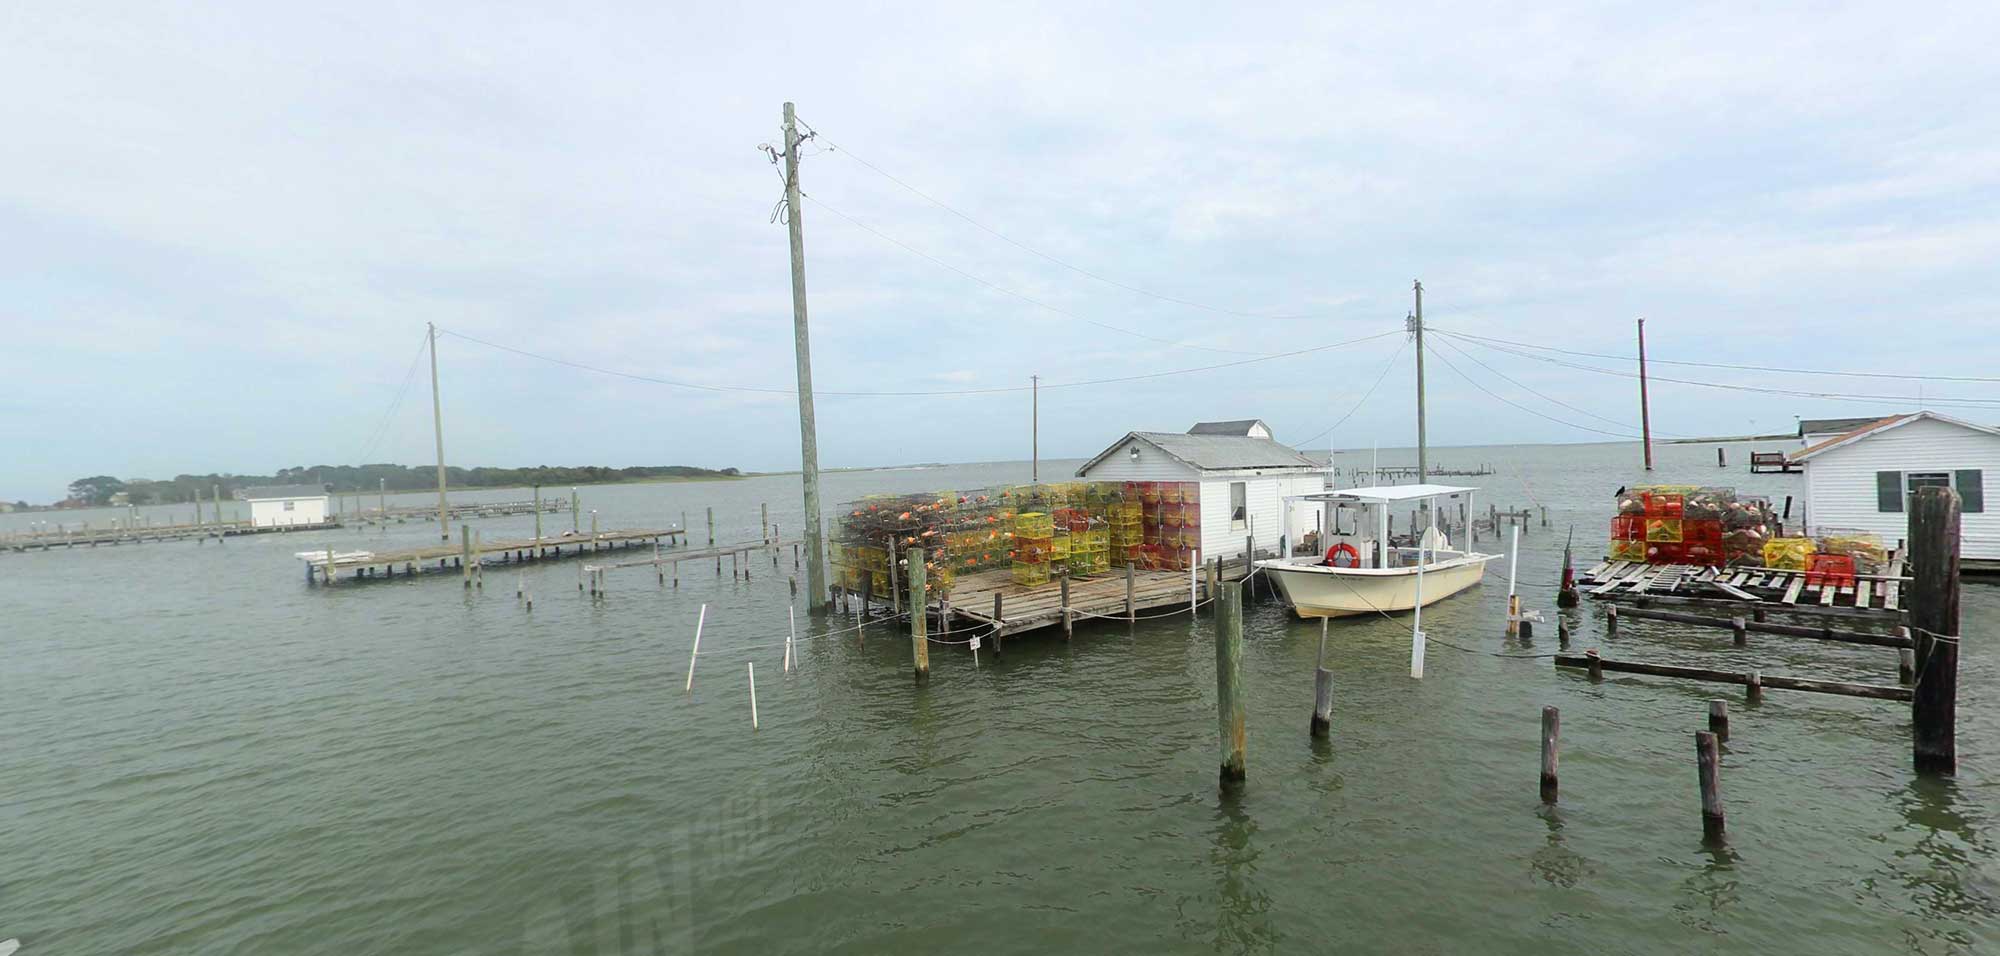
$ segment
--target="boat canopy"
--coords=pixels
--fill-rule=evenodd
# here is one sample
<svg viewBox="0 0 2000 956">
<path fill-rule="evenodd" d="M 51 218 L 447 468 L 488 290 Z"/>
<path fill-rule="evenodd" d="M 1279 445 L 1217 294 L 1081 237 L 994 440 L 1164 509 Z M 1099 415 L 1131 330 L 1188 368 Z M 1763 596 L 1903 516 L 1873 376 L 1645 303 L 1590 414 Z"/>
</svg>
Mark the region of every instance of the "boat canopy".
<svg viewBox="0 0 2000 956">
<path fill-rule="evenodd" d="M 1353 488 L 1302 496 L 1301 501 L 1384 503 L 1426 499 L 1473 492 L 1477 488 L 1432 484 L 1411 484 Z"/>
</svg>

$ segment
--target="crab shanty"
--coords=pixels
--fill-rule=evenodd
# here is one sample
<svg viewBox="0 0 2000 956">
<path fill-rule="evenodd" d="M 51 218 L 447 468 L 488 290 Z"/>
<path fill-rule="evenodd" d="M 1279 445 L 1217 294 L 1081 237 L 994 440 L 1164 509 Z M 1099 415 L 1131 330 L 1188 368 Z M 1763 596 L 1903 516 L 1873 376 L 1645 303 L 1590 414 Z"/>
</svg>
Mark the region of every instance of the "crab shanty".
<svg viewBox="0 0 2000 956">
<path fill-rule="evenodd" d="M 899 611 L 908 605 L 911 549 L 920 549 L 926 597 L 949 629 L 953 619 L 1007 634 L 1095 617 L 1130 619 L 1151 608 L 1199 604 L 1224 580 L 1241 580 L 1253 560 L 1286 554 L 1318 536 L 1319 509 L 1288 500 L 1327 489 L 1324 467 L 1276 440 L 1262 420 L 1198 423 L 1186 432 L 1127 432 L 1078 470 L 1075 481 L 1033 483 L 998 488 L 862 498 L 846 506 L 839 515 L 830 546 L 835 593 L 844 600 L 879 601 Z"/>
</svg>

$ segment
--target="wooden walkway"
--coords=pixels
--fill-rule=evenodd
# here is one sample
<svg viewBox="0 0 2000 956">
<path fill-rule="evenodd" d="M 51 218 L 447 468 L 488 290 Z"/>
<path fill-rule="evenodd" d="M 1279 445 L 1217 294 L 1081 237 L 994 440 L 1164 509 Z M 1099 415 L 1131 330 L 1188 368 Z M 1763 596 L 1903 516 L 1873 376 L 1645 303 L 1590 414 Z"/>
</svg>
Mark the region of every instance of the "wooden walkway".
<svg viewBox="0 0 2000 956">
<path fill-rule="evenodd" d="M 926 610 L 942 619 L 948 610 L 951 623 L 935 632 L 940 637 L 963 627 L 990 628 L 986 636 L 1007 636 L 1065 624 L 1061 579 L 1030 587 L 1014 583 L 1010 570 L 991 570 L 958 576 L 947 594 L 932 593 Z M 1117 621 L 1186 612 L 1192 603 L 1206 603 L 1211 597 L 1205 570 L 1132 570 L 1128 603 L 1128 577 L 1125 568 L 1114 568 L 1105 574 L 1069 579 L 1070 625 L 1103 620 Z M 1240 582 L 1248 570 L 1241 557 L 1223 562 L 1219 570 L 1221 583 Z M 864 593 L 834 587 L 836 603 L 861 602 Z M 868 611 L 887 610 L 892 603 L 887 596 L 873 596 Z M 1260 549 L 1259 560 L 1272 556 Z"/>
<path fill-rule="evenodd" d="M 343 525 L 338 521 L 282 526 L 253 526 L 247 520 L 233 522 L 89 529 L 37 532 L 0 536 L 0 551 L 22 552 L 181 540 L 189 538 L 212 538 L 339 529 Z"/>
<path fill-rule="evenodd" d="M 617 530 L 488 542 L 473 548 L 464 542 L 382 551 L 346 551 L 330 548 L 326 553 L 302 552 L 297 556 L 305 562 L 307 581 L 313 581 L 316 574 L 323 583 L 334 583 L 342 572 L 352 572 L 352 579 L 394 578 L 399 570 L 407 577 L 421 572 L 459 570 L 490 564 L 503 565 L 580 556 L 665 543 L 669 545 L 685 534 L 682 528 Z"/>
<path fill-rule="evenodd" d="M 1688 565 L 1654 565 L 1624 561 L 1608 561 L 1588 570 L 1578 579 L 1578 587 L 1595 599 L 1641 604 L 1689 602 L 1717 603 L 1760 609 L 1867 616 L 1902 620 L 1903 587 L 1911 580 L 1903 575 L 1904 555 L 1891 550 L 1885 575 L 1857 575 L 1852 586 L 1808 584 L 1806 572 L 1762 567 L 1713 568 Z"/>
</svg>

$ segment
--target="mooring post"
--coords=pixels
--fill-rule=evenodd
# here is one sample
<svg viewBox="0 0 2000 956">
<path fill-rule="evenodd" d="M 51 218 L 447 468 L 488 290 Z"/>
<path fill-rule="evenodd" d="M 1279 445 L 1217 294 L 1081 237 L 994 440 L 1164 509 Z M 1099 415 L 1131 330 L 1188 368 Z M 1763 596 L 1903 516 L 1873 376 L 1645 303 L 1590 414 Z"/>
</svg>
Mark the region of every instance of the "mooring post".
<svg viewBox="0 0 2000 956">
<path fill-rule="evenodd" d="M 1003 601 L 1002 594 L 997 591 L 993 594 L 993 609 L 991 617 L 993 622 L 994 650 L 996 658 L 1001 655 L 1003 643 Z"/>
<path fill-rule="evenodd" d="M 1717 734 L 1705 731 L 1695 733 L 1697 765 L 1703 823 L 1704 837 L 1709 840 L 1717 840 L 1723 837 L 1725 828 L 1725 816 L 1719 776 L 1719 759 Z"/>
<path fill-rule="evenodd" d="M 1070 640 L 1073 632 L 1073 620 L 1070 608 L 1070 580 L 1066 573 L 1060 580 L 1060 598 L 1064 641 Z"/>
<path fill-rule="evenodd" d="M 927 607 L 925 553 L 922 547 L 912 547 L 907 552 L 909 561 L 908 580 L 910 589 L 911 631 L 915 680 L 925 682 L 929 673 L 927 627 Z"/>
<path fill-rule="evenodd" d="M 1596 682 L 1601 681 L 1603 673 L 1600 655 L 1596 648 L 1586 649 L 1586 655 L 1588 671 L 1588 675 L 1591 681 Z"/>
<path fill-rule="evenodd" d="M 1746 682 L 1746 702 L 1753 704 L 1761 702 L 1763 694 L 1763 688 L 1760 669 L 1754 669 L 1749 672 Z"/>
<path fill-rule="evenodd" d="M 1615 636 L 1617 633 L 1618 621 L 1618 607 L 1614 604 L 1607 606 L 1606 631 L 1607 636 Z"/>
<path fill-rule="evenodd" d="M 768 545 L 771 539 L 769 534 L 770 526 L 768 511 L 768 503 L 760 503 L 760 541 Z"/>
<path fill-rule="evenodd" d="M 1330 736 L 1330 722 L 1333 690 L 1332 673 L 1324 665 L 1324 654 L 1328 633 L 1328 619 L 1322 616 L 1320 641 L 1316 660 L 1314 690 L 1314 704 L 1310 727 L 1310 736 L 1323 739 Z"/>
<path fill-rule="evenodd" d="M 1135 572 L 1133 567 L 1128 563 L 1125 569 L 1125 607 L 1128 624 L 1132 623 L 1136 620 L 1135 613 Z"/>
<path fill-rule="evenodd" d="M 1915 653 L 1912 647 L 1899 647 L 1897 650 L 1899 683 L 1907 684 L 1915 682 Z M 1898 636 L 1915 643 L 1910 630 L 1907 626 L 1898 626 L 1895 631 Z"/>
<path fill-rule="evenodd" d="M 471 585 L 472 566 L 471 531 L 469 524 L 461 524 L 461 567 L 464 587 L 469 589 Z M 448 535 L 448 524 L 445 531 Z"/>
<path fill-rule="evenodd" d="M 1961 501 L 1951 487 L 1922 487 L 1910 498 L 1909 551 L 1913 582 L 1908 605 L 1917 678 L 1912 704 L 1914 761 L 1917 772 L 1953 775 L 1956 769 L 1955 714 L 1959 642 Z"/>
<path fill-rule="evenodd" d="M 707 547 L 713 551 L 715 545 L 714 519 L 712 506 L 706 508 L 707 524 Z M 715 572 L 718 577 L 720 573 L 720 557 L 719 553 L 714 556 L 715 564 Z"/>
<path fill-rule="evenodd" d="M 748 683 L 753 730 L 759 729 L 754 673 L 754 662 L 746 662 L 748 673 Z"/>
<path fill-rule="evenodd" d="M 1747 645 L 1747 626 L 1746 619 L 1741 615 L 1731 618 L 1732 639 L 1735 646 L 1742 647 Z"/>
<path fill-rule="evenodd" d="M 1558 777 L 1560 720 L 1558 707 L 1545 705 L 1541 712 L 1541 751 L 1540 796 L 1544 803 L 1556 803 L 1558 799 Z"/>
<path fill-rule="evenodd" d="M 1728 705 L 1726 699 L 1711 699 L 1708 703 L 1708 727 L 1710 732 L 1716 735 L 1718 740 L 1725 741 L 1729 740 L 1729 726 Z"/>
<path fill-rule="evenodd" d="M 859 611 L 864 620 L 871 611 L 874 586 L 874 575 L 872 571 L 864 571 L 864 578 Z"/>
<path fill-rule="evenodd" d="M 1229 588 L 1219 595 L 1215 630 L 1219 741 L 1220 745 L 1220 782 L 1226 786 L 1246 779 L 1246 715 L 1241 667 L 1242 651 L 1242 595 L 1239 589 Z"/>
</svg>

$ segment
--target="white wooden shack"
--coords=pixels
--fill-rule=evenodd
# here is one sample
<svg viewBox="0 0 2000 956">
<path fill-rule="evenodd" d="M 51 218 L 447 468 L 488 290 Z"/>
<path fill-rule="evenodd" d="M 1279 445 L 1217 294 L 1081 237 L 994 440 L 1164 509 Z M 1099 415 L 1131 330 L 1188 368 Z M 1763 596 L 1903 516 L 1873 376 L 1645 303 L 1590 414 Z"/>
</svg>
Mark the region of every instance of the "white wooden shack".
<svg viewBox="0 0 2000 956">
<path fill-rule="evenodd" d="M 250 487 L 238 492 L 237 497 L 250 503 L 251 522 L 254 527 L 278 527 L 296 525 L 315 525 L 327 522 L 329 497 L 325 489 L 319 485 L 302 484 L 292 485 Z"/>
<path fill-rule="evenodd" d="M 1962 565 L 1971 570 L 2000 570 L 2000 516 L 1984 510 L 1984 476 L 2000 471 L 2000 429 L 1958 420 L 1928 410 L 1879 419 L 1823 440 L 1790 456 L 1805 466 L 1805 522 L 1814 533 L 1846 528 L 1874 533 L 1889 547 L 1908 536 L 1907 506 L 1914 489 L 1932 485 L 1955 487 L 1962 499 Z"/>
<path fill-rule="evenodd" d="M 1202 559 L 1241 557 L 1250 538 L 1260 555 L 1278 555 L 1281 540 L 1294 545 L 1316 528 L 1320 509 L 1296 503 L 1287 509 L 1284 498 L 1321 492 L 1328 487 L 1323 466 L 1275 440 L 1265 422 L 1254 420 L 1198 423 L 1185 433 L 1131 431 L 1077 470 L 1077 477 L 1092 481 L 1167 481 L 1199 483 Z"/>
</svg>

